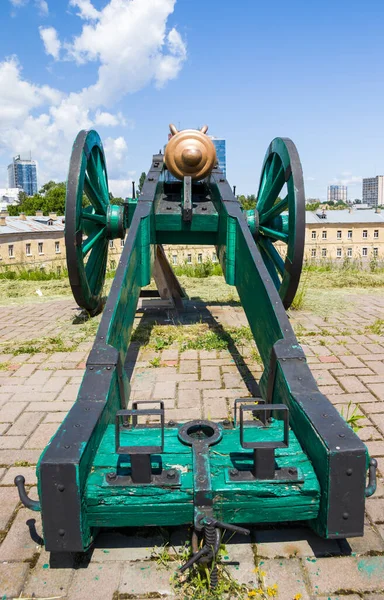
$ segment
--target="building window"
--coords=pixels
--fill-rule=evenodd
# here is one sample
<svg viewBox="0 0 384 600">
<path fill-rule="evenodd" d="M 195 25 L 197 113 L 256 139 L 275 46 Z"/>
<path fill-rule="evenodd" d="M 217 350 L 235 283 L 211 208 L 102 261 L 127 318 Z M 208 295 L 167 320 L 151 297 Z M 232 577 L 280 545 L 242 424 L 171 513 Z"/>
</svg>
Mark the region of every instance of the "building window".
<svg viewBox="0 0 384 600">
<path fill-rule="evenodd" d="M 202 263 L 202 256 L 203 256 L 200 252 L 197 257 L 197 261 L 198 263 Z"/>
<path fill-rule="evenodd" d="M 327 239 L 327 231 L 322 231 L 322 239 Z"/>
<path fill-rule="evenodd" d="M 109 246 L 110 248 L 114 248 L 114 240 L 110 240 L 109 242 Z"/>
<path fill-rule="evenodd" d="M 326 248 L 322 248 L 322 257 L 326 257 L 327 255 L 327 250 Z"/>
<path fill-rule="evenodd" d="M 362 250 L 362 256 L 365 257 L 367 256 L 368 252 L 366 247 L 363 247 Z"/>
<path fill-rule="evenodd" d="M 31 243 L 26 243 L 26 254 L 27 256 L 31 256 Z"/>
<path fill-rule="evenodd" d="M 342 232 L 341 230 L 337 230 L 337 239 L 341 239 L 342 237 Z"/>
<path fill-rule="evenodd" d="M 125 242 L 125 241 L 122 237 L 122 239 L 120 239 L 120 245 L 123 249 Z"/>
<path fill-rule="evenodd" d="M 117 269 L 116 268 L 116 262 L 115 260 L 111 260 L 110 263 L 110 268 L 113 270 Z"/>
<path fill-rule="evenodd" d="M 10 258 L 13 258 L 14 256 L 14 245 L 12 244 L 10 245 L 8 245 L 8 253 Z"/>
<path fill-rule="evenodd" d="M 212 254 L 212 262 L 216 263 L 217 261 L 217 255 L 214 251 Z"/>
<path fill-rule="evenodd" d="M 348 230 L 348 231 L 347 235 L 348 239 L 352 239 L 352 230 Z"/>
<path fill-rule="evenodd" d="M 38 244 L 38 252 L 40 255 L 43 254 L 43 244 L 44 243 L 40 242 Z"/>
<path fill-rule="evenodd" d="M 316 239 L 316 231 L 312 231 L 312 239 Z"/>
<path fill-rule="evenodd" d="M 347 257 L 350 258 L 352 257 L 352 248 L 348 248 L 347 251 Z"/>
<path fill-rule="evenodd" d="M 192 264 L 192 254 L 187 254 L 187 264 Z"/>
<path fill-rule="evenodd" d="M 172 256 L 172 263 L 173 265 L 177 265 L 177 256 L 178 255 L 174 254 Z"/>
<path fill-rule="evenodd" d="M 311 250 L 311 257 L 314 258 L 316 257 L 316 250 L 317 249 L 313 248 Z"/>
<path fill-rule="evenodd" d="M 60 253 L 60 242 L 56 241 L 55 244 L 55 251 L 56 253 Z"/>
<path fill-rule="evenodd" d="M 341 258 L 342 254 L 342 250 L 341 248 L 337 248 L 337 250 L 336 254 L 337 258 Z"/>
<path fill-rule="evenodd" d="M 367 230 L 363 230 L 363 236 L 361 237 L 365 238 L 368 238 L 368 232 Z"/>
<path fill-rule="evenodd" d="M 379 230 L 374 230 L 374 238 L 376 238 L 376 240 L 379 236 Z"/>
<path fill-rule="evenodd" d="M 378 255 L 378 248 L 376 247 L 374 248 L 373 249 L 373 256 L 376 258 Z"/>
</svg>

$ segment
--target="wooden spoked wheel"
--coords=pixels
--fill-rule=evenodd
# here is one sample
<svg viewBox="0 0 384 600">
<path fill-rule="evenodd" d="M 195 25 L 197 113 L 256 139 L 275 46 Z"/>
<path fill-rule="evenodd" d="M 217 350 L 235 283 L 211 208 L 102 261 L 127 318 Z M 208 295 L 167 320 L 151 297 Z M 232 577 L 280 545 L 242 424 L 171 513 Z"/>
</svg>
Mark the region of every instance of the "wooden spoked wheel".
<svg viewBox="0 0 384 600">
<path fill-rule="evenodd" d="M 69 279 L 73 294 L 77 304 L 94 316 L 102 309 L 102 294 L 107 264 L 109 240 L 125 236 L 123 207 L 111 205 L 109 199 L 107 171 L 102 143 L 96 131 L 80 131 L 75 141 L 71 155 L 67 185 L 65 216 L 65 237 L 67 264 Z"/>
<path fill-rule="evenodd" d="M 266 154 L 262 170 L 256 207 L 255 211 L 248 211 L 248 221 L 265 264 L 282 300 L 285 308 L 289 308 L 295 296 L 298 287 L 302 269 L 305 235 L 305 196 L 302 169 L 297 150 L 293 142 L 287 138 L 275 138 L 270 145 Z"/>
</svg>

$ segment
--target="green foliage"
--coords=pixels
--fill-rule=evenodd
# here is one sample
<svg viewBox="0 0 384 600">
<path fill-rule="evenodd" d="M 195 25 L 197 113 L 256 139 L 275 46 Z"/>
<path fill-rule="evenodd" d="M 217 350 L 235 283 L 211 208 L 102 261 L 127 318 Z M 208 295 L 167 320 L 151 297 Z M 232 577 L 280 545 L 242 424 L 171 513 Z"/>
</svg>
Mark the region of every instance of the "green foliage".
<svg viewBox="0 0 384 600">
<path fill-rule="evenodd" d="M 149 363 L 152 367 L 156 368 L 161 366 L 161 361 L 160 357 L 156 357 L 152 359 Z"/>
<path fill-rule="evenodd" d="M 25 195 L 21 198 L 21 202 L 16 206 L 9 206 L 9 212 L 10 216 L 18 216 L 21 212 L 28 216 L 34 216 L 38 210 L 42 210 L 44 215 L 47 215 L 51 212 L 56 213 L 58 215 L 64 215 L 65 207 L 66 186 L 65 182 L 56 183 L 51 181 L 43 185 L 39 193 L 31 197 Z"/>
<path fill-rule="evenodd" d="M 305 210 L 308 211 L 316 211 L 320 206 L 320 201 L 316 201 L 312 202 L 307 202 L 305 206 Z"/>
<path fill-rule="evenodd" d="M 356 404 L 353 409 L 352 401 L 349 401 L 345 415 L 343 407 L 341 411 L 341 415 L 356 434 L 359 430 L 363 427 L 357 423 L 359 420 L 364 419 L 364 415 L 357 414 L 360 406 Z"/>
<path fill-rule="evenodd" d="M 221 266 L 219 263 L 214 263 L 209 260 L 202 263 L 190 264 L 184 263 L 183 265 L 173 266 L 173 269 L 176 275 L 179 276 L 184 275 L 188 277 L 205 278 L 213 275 L 218 276 L 223 274 Z"/>
<path fill-rule="evenodd" d="M 110 204 L 117 205 L 124 205 L 125 201 L 122 197 L 114 197 L 112 193 L 113 192 L 109 192 L 109 196 Z"/>
<path fill-rule="evenodd" d="M 368 326 L 366 329 L 371 333 L 379 335 L 382 335 L 384 331 L 384 319 L 379 319 L 379 318 L 375 320 L 373 324 Z"/>
<path fill-rule="evenodd" d="M 250 195 L 246 195 L 248 196 L 242 195 L 238 196 L 238 200 L 239 200 L 244 210 L 248 210 L 256 207 L 257 198 L 256 195 L 252 194 Z"/>
<path fill-rule="evenodd" d="M 13 270 L 7 267 L 5 267 L 0 269 L 0 280 L 5 279 L 14 281 L 18 280 L 23 281 L 41 281 L 58 280 L 67 279 L 68 274 L 66 269 L 62 269 L 59 273 L 53 270 L 47 271 L 44 269 L 37 268 L 29 269 L 23 267 Z"/>
<path fill-rule="evenodd" d="M 138 191 L 139 195 L 140 194 L 143 188 L 145 180 L 146 180 L 146 173 L 144 172 L 142 172 L 139 180 Z"/>
</svg>

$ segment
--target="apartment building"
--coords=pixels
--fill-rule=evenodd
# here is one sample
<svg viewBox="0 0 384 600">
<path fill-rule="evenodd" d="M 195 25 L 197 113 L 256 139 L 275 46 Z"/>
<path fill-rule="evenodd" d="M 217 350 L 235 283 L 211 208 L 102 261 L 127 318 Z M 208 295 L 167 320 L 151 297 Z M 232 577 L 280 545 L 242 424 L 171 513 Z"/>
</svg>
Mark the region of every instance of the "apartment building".
<svg viewBox="0 0 384 600">
<path fill-rule="evenodd" d="M 346 259 L 368 261 L 372 259 L 384 259 L 384 215 L 372 209 L 364 210 L 347 210 L 335 210 L 311 212 L 307 211 L 306 216 L 305 259 L 314 261 L 329 260 L 337 262 Z"/>
</svg>

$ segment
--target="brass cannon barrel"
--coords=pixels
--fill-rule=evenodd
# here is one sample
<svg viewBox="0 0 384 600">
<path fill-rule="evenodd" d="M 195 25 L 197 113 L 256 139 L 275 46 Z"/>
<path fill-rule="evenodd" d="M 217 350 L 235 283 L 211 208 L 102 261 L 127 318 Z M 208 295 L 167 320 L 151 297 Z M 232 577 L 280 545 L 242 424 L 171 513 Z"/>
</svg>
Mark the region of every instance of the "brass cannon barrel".
<svg viewBox="0 0 384 600">
<path fill-rule="evenodd" d="M 175 125 L 171 124 L 170 129 L 172 136 L 166 147 L 164 159 L 167 168 L 176 178 L 181 179 L 186 176 L 190 176 L 194 180 L 199 180 L 203 179 L 209 175 L 214 167 L 217 161 L 215 146 L 212 141 L 206 134 L 209 126 L 205 125 L 200 130 L 188 129 L 178 131 Z"/>
</svg>

